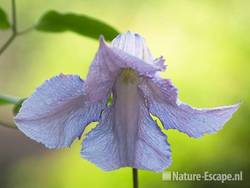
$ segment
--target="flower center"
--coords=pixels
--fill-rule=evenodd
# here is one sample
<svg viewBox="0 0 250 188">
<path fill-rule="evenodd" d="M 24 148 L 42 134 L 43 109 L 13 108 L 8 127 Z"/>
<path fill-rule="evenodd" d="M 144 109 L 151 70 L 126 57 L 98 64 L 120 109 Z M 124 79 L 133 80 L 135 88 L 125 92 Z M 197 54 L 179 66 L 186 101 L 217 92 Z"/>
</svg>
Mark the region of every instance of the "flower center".
<svg viewBox="0 0 250 188">
<path fill-rule="evenodd" d="M 123 82 L 123 83 L 127 84 L 131 83 L 129 84 L 133 84 L 137 82 L 139 77 L 137 72 L 130 68 L 126 68 L 122 69 L 122 70 L 120 74 L 120 77 Z"/>
</svg>

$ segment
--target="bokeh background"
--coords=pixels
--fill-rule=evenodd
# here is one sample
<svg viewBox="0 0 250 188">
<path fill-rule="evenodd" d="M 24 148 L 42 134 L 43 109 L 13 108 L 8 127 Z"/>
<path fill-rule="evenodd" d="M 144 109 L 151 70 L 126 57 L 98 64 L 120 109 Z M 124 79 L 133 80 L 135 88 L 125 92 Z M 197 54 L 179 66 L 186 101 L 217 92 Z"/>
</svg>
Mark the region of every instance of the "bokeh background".
<svg viewBox="0 0 250 188">
<path fill-rule="evenodd" d="M 216 134 L 204 136 L 200 139 L 193 139 L 183 134 L 173 130 L 166 131 L 172 149 L 173 163 L 166 171 L 174 171 L 196 173 L 206 171 L 218 173 L 236 173 L 243 170 L 243 181 L 222 183 L 214 182 L 162 182 L 162 174 L 145 171 L 139 171 L 140 188 L 163 187 L 177 187 L 181 188 L 196 187 L 249 187 L 249 166 L 250 101 L 250 0 L 244 0 L 177 0 L 173 1 L 161 0 L 74 0 L 70 1 L 66 0 L 31 0 L 17 1 L 18 17 L 18 28 L 26 28 L 33 24 L 46 11 L 52 9 L 64 12 L 72 12 L 89 15 L 105 21 L 123 32 L 129 30 L 140 33 L 145 37 L 150 48 L 156 57 L 162 55 L 167 59 L 168 69 L 162 76 L 172 79 L 174 84 L 179 88 L 180 99 L 198 107 L 210 107 L 241 102 L 241 107 L 224 129 Z M 56 150 L 50 150 L 28 139 L 18 130 L 0 127 L 0 188 L 60 188 L 79 187 L 83 188 L 112 187 L 127 188 L 132 186 L 131 168 L 125 168 L 110 172 L 105 172 L 80 157 L 79 153 L 81 141 L 76 141 L 70 149 Z M 23 97 L 29 96 L 43 81 L 59 73 L 72 74 L 79 74 L 82 78 L 86 77 L 90 63 L 98 47 L 98 41 L 67 32 L 60 34 L 41 33 L 34 31 L 17 39 L 0 58 L 0 93 Z M 11 123 L 12 119 L 11 106 L 0 107 L 0 120 Z M 10 10 L 10 0 L 0 0 L 0 5 L 6 10 Z M 7 38 L 10 32 L 0 32 L 0 46 Z"/>
</svg>

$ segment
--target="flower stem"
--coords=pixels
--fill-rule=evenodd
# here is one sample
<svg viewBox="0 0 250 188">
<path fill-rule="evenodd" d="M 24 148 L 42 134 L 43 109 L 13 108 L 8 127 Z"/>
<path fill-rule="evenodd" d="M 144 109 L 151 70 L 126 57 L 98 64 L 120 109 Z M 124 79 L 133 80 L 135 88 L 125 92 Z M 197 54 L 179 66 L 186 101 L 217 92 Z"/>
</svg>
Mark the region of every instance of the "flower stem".
<svg viewBox="0 0 250 188">
<path fill-rule="evenodd" d="M 2 47 L 0 47 L 0 55 L 7 49 L 17 36 L 28 33 L 30 31 L 34 28 L 33 27 L 26 29 L 20 32 L 18 32 L 17 25 L 16 8 L 16 4 L 15 0 L 11 0 L 11 5 L 12 9 L 11 7 L 12 15 L 12 25 L 11 30 L 12 28 L 12 33 L 8 40 L 6 41 Z"/>
<path fill-rule="evenodd" d="M 17 29 L 16 22 L 17 24 L 16 13 L 16 5 L 15 0 L 11 0 L 11 4 L 12 16 L 12 33 L 8 40 L 6 42 L 0 49 L 0 55 L 4 52 L 13 41 L 17 35 Z"/>
<path fill-rule="evenodd" d="M 10 1 L 12 2 L 12 28 L 13 34 L 16 34 L 17 32 L 17 25 L 16 10 L 16 5 L 15 0 Z"/>
<path fill-rule="evenodd" d="M 133 179 L 133 188 L 139 188 L 138 181 L 138 170 L 135 168 L 132 169 Z"/>
<path fill-rule="evenodd" d="M 15 39 L 16 35 L 14 34 L 12 34 L 8 40 L 6 42 L 0 49 L 0 55 L 4 52 L 13 41 Z"/>
</svg>

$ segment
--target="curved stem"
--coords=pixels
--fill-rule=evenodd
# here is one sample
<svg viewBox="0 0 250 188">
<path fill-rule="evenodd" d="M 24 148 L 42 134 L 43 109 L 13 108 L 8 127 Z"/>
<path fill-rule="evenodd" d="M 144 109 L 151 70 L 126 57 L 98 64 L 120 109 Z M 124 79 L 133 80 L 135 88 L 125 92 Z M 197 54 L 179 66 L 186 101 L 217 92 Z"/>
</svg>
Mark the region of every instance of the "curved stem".
<svg viewBox="0 0 250 188">
<path fill-rule="evenodd" d="M 17 32 L 17 25 L 16 10 L 16 5 L 15 0 L 12 0 L 12 30 L 15 35 Z"/>
<path fill-rule="evenodd" d="M 10 37 L 9 38 L 0 49 L 0 55 L 5 51 L 14 40 L 17 36 L 22 35 L 27 33 L 33 29 L 33 27 L 25 29 L 25 30 L 18 32 L 17 25 L 16 8 L 16 4 L 15 0 L 11 0 L 12 12 L 12 33 Z"/>
<path fill-rule="evenodd" d="M 12 34 L 8 40 L 6 42 L 0 49 L 0 55 L 4 52 L 13 41 L 15 39 L 16 35 L 17 34 Z"/>
<path fill-rule="evenodd" d="M 17 35 L 17 28 L 16 23 L 17 25 L 16 12 L 16 5 L 15 0 L 11 0 L 11 4 L 12 16 L 12 35 L 10 37 L 6 42 L 0 49 L 0 55 L 5 51 L 14 40 Z"/>
<path fill-rule="evenodd" d="M 17 35 L 18 36 L 23 35 L 28 33 L 34 29 L 34 26 L 33 26 L 31 27 L 30 27 L 18 32 Z"/>
<path fill-rule="evenodd" d="M 133 188 L 139 188 L 138 181 L 138 170 L 135 168 L 132 169 L 133 179 Z"/>
</svg>

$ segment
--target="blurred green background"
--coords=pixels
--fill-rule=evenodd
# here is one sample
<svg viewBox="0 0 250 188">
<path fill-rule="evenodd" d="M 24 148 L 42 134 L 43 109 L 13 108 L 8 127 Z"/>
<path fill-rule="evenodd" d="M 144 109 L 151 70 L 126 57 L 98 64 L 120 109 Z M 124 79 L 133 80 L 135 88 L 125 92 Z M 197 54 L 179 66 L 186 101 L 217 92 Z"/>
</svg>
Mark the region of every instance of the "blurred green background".
<svg viewBox="0 0 250 188">
<path fill-rule="evenodd" d="M 182 188 L 195 187 L 250 187 L 249 176 L 250 165 L 249 161 L 250 103 L 250 0 L 206 0 L 202 1 L 160 0 L 108 0 L 53 0 L 17 1 L 18 17 L 18 28 L 26 28 L 33 24 L 46 11 L 52 9 L 62 12 L 73 12 L 87 15 L 101 19 L 123 32 L 129 30 L 139 33 L 145 37 L 150 48 L 156 57 L 162 55 L 167 59 L 168 69 L 162 76 L 172 79 L 174 84 L 179 88 L 180 99 L 198 107 L 209 107 L 242 102 L 242 106 L 222 131 L 213 135 L 207 135 L 200 139 L 193 139 L 183 134 L 173 130 L 166 131 L 171 146 L 173 162 L 167 171 L 191 172 L 196 173 L 206 171 L 220 173 L 235 173 L 243 170 L 243 181 L 222 183 L 214 182 L 163 182 L 161 178 L 162 174 L 145 171 L 139 171 L 140 188 L 163 187 L 178 187 Z M 125 168 L 110 172 L 105 172 L 80 157 L 79 153 L 81 141 L 76 141 L 70 149 L 58 150 L 49 150 L 29 139 L 16 130 L 0 127 L 0 188 L 64 188 L 75 187 L 106 188 L 114 187 L 125 188 L 132 187 L 131 169 Z M 17 39 L 11 46 L 0 58 L 0 93 L 24 97 L 28 96 L 45 80 L 59 73 L 72 74 L 78 74 L 84 79 L 87 74 L 89 66 L 98 47 L 98 41 L 70 33 L 57 34 L 41 33 L 34 31 Z M 0 107 L 0 119 L 6 122 L 12 122 L 11 107 Z M 9 32 L 0 32 L 0 47 L 9 36 Z M 10 0 L 1 0 L 0 5 L 6 10 L 10 10 Z"/>
</svg>

